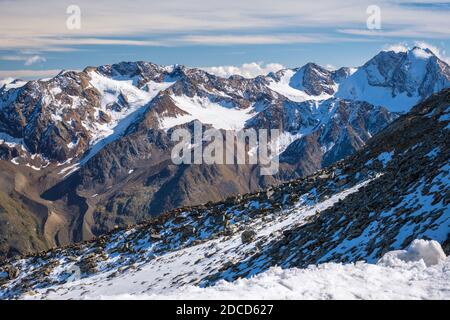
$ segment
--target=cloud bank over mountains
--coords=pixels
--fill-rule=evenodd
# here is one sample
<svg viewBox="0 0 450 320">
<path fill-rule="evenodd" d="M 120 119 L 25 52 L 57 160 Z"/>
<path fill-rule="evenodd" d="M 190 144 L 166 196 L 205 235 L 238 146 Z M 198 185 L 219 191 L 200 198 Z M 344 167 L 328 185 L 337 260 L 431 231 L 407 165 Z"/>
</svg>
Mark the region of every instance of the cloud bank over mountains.
<svg viewBox="0 0 450 320">
<path fill-rule="evenodd" d="M 275 72 L 285 68 L 282 64 L 276 63 L 269 63 L 265 64 L 262 62 L 253 62 L 249 63 L 245 63 L 240 66 L 217 66 L 200 68 L 212 74 L 222 77 L 227 78 L 233 75 L 238 75 L 242 76 L 246 78 L 252 78 L 256 77 L 260 75 L 265 75 L 271 72 Z"/>
</svg>

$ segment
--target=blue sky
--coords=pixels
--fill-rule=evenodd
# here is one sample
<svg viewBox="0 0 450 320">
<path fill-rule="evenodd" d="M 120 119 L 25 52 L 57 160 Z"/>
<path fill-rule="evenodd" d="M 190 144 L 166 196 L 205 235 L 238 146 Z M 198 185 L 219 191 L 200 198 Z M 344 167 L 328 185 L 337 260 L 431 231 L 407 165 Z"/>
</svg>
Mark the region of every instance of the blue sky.
<svg viewBox="0 0 450 320">
<path fill-rule="evenodd" d="M 311 62 L 338 67 L 361 65 L 382 49 L 398 44 L 413 45 L 418 41 L 425 42 L 445 60 L 450 44 L 450 2 L 437 1 L 363 0 L 319 1 L 284 0 L 275 1 L 261 0 L 231 0 L 225 1 L 199 0 L 183 1 L 179 0 L 153 1 L 88 1 L 82 0 L 60 1 L 52 0 L 37 2 L 33 0 L 0 0 L 0 77 L 36 78 L 50 76 L 62 69 L 72 69 L 79 70 L 85 67 L 124 61 L 144 60 L 162 64 L 183 64 L 193 67 L 210 67 L 237 66 L 236 71 L 247 68 L 249 63 L 254 63 L 248 74 L 263 73 L 282 66 L 295 67 Z M 366 9 L 371 5 L 376 5 L 380 10 L 381 29 L 373 30 L 368 29 L 366 22 L 370 14 Z M 80 29 L 67 29 L 67 19 L 71 16 L 67 12 L 68 5 L 76 5 L 80 10 Z"/>
</svg>

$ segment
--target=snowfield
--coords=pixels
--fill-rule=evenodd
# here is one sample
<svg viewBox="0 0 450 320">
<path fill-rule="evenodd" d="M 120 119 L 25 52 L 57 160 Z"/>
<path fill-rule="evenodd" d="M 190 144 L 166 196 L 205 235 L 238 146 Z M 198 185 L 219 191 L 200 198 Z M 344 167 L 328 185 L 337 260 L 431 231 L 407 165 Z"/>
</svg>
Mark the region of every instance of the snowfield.
<svg viewBox="0 0 450 320">
<path fill-rule="evenodd" d="M 219 103 L 211 102 L 209 98 L 203 98 L 196 96 L 191 98 L 183 95 L 181 96 L 172 95 L 171 98 L 180 109 L 187 113 L 187 115 L 176 117 L 165 117 L 161 119 L 161 128 L 167 130 L 175 126 L 187 123 L 194 120 L 197 120 L 205 124 L 211 124 L 215 129 L 234 130 L 240 130 L 244 128 L 246 122 L 255 115 L 253 108 L 243 109 L 243 110 L 234 108 L 232 105 L 227 105 L 224 103 Z"/>
<path fill-rule="evenodd" d="M 274 267 L 249 279 L 239 279 L 234 282 L 219 281 L 215 286 L 204 288 L 196 286 L 184 286 L 174 291 L 149 294 L 144 293 L 136 294 L 123 293 L 113 294 L 113 285 L 99 284 L 107 286 L 101 295 L 94 295 L 88 291 L 84 295 L 77 297 L 83 299 L 168 299 L 172 300 L 183 299 L 200 299 L 204 300 L 225 299 L 259 300 L 264 299 L 318 299 L 322 300 L 339 299 L 450 299 L 450 257 L 446 257 L 438 242 L 434 241 L 415 240 L 407 250 L 400 250 L 389 252 L 383 256 L 377 264 L 370 264 L 363 262 L 351 264 L 327 263 L 302 269 L 295 268 L 285 269 Z M 123 285 L 129 288 L 143 280 L 131 274 Z M 55 295 L 56 299 L 66 297 Z M 83 288 L 89 290 L 88 285 Z"/>
<path fill-rule="evenodd" d="M 269 270 L 250 279 L 240 279 L 232 283 L 223 281 L 212 287 L 207 288 L 191 287 L 178 291 L 169 295 L 130 295 L 102 296 L 101 299 L 187 299 L 227 299 L 259 300 L 264 299 L 317 299 L 322 300 L 341 299 L 450 299 L 450 258 L 432 267 L 426 267 L 423 260 L 412 262 L 403 262 L 395 267 L 389 267 L 382 264 L 368 264 L 360 261 L 354 264 L 344 264 L 328 263 L 303 269 L 292 268 L 283 270 L 279 267 L 274 267 Z"/>
</svg>

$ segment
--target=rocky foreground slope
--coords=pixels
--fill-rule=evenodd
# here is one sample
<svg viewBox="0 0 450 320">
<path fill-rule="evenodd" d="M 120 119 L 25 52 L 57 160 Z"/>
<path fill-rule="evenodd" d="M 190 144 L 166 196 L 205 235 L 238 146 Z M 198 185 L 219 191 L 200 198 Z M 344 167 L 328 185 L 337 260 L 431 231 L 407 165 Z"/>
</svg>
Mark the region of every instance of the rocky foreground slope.
<svg viewBox="0 0 450 320">
<path fill-rule="evenodd" d="M 0 298 L 25 297 L 58 298 L 108 295 L 109 291 L 118 294 L 154 294 L 167 293 L 188 285 L 211 286 L 222 280 L 232 281 L 242 277 L 247 278 L 268 270 L 275 265 L 284 268 L 300 267 L 327 262 L 355 262 L 361 260 L 375 262 L 390 250 L 406 248 L 415 239 L 431 239 L 441 244 L 446 254 L 450 253 L 450 139 L 450 90 L 446 89 L 419 104 L 370 140 L 365 147 L 346 160 L 338 162 L 303 179 L 294 180 L 259 192 L 233 197 L 221 202 L 177 209 L 135 226 L 117 230 L 86 243 L 73 245 L 9 261 L 2 265 Z"/>
<path fill-rule="evenodd" d="M 347 68 L 331 71 L 312 63 L 296 69 L 288 69 L 250 80 L 237 76 L 224 79 L 198 69 L 191 69 L 178 65 L 165 67 L 145 62 L 123 62 L 118 64 L 87 68 L 81 72 L 64 71 L 54 78 L 27 82 L 15 81 L 3 84 L 0 90 L 0 250 L 0 256 L 11 257 L 90 239 L 119 227 L 131 225 L 174 208 L 211 201 L 217 202 L 229 196 L 253 192 L 312 173 L 352 154 L 397 117 L 397 111 L 404 112 L 433 93 L 450 86 L 450 67 L 427 49 L 414 48 L 406 52 L 381 52 L 361 67 L 354 69 Z M 170 140 L 171 132 L 177 128 L 191 129 L 195 118 L 206 126 L 233 132 L 243 128 L 281 129 L 278 153 L 281 165 L 278 175 L 261 177 L 257 165 L 173 165 L 170 156 L 174 143 Z"/>
<path fill-rule="evenodd" d="M 446 257 L 439 244 L 435 241 L 415 240 L 406 250 L 399 250 L 388 252 L 375 264 L 361 261 L 345 264 L 329 262 L 317 265 L 311 265 L 307 268 L 286 268 L 274 267 L 251 278 L 244 278 L 232 282 L 222 281 L 213 286 L 205 287 L 191 286 L 184 286 L 176 290 L 165 291 L 158 293 L 151 293 L 131 291 L 131 293 L 116 292 L 112 290 L 108 292 L 97 292 L 99 285 L 87 287 L 88 292 L 84 295 L 83 299 L 177 299 L 185 300 L 187 296 L 193 300 L 234 300 L 238 299 L 247 300 L 260 300 L 269 299 L 274 300 L 297 299 L 304 300 L 308 299 L 321 300 L 380 300 L 448 300 L 450 296 L 450 256 Z M 39 299 L 42 295 L 35 295 L 26 298 Z M 76 294 L 72 298 L 80 298 Z M 65 294 L 70 297 L 72 292 Z"/>
</svg>

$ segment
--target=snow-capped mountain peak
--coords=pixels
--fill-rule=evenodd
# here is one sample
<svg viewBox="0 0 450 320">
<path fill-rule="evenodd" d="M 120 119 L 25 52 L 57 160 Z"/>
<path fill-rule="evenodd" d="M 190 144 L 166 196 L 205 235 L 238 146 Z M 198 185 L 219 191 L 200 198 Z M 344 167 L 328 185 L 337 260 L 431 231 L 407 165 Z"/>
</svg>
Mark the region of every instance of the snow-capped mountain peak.
<svg viewBox="0 0 450 320">
<path fill-rule="evenodd" d="M 363 100 L 373 104 L 386 106 L 390 111 L 403 112 L 410 110 L 411 106 L 421 101 L 428 96 L 450 86 L 450 67 L 436 56 L 431 50 L 426 48 L 415 47 L 407 51 L 383 51 L 367 62 L 354 73 L 340 83 L 339 90 L 335 96 L 350 99 Z"/>
<path fill-rule="evenodd" d="M 311 100 L 325 100 L 333 96 L 337 89 L 337 85 L 334 79 L 333 73 L 326 69 L 314 63 L 309 63 L 302 67 L 297 69 L 285 69 L 268 75 L 269 88 L 295 102 L 301 102 Z"/>
</svg>

